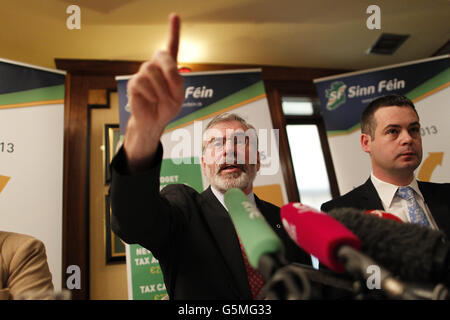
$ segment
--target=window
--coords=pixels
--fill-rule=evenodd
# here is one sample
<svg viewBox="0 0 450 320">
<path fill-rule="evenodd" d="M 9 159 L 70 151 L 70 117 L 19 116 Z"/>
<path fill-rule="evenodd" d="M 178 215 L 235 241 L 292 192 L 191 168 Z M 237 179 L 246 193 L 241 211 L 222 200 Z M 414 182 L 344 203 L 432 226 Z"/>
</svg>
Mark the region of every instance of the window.
<svg viewBox="0 0 450 320">
<path fill-rule="evenodd" d="M 288 97 L 282 97 L 282 107 L 286 122 L 286 129 L 288 140 L 300 201 L 304 204 L 314 208 L 320 211 L 321 204 L 331 199 L 333 194 L 338 192 L 334 173 L 331 162 L 323 119 L 320 115 L 319 103 L 308 97 L 300 97 L 290 96 Z M 316 257 L 311 256 L 313 268 L 319 269 L 319 262 Z"/>
<path fill-rule="evenodd" d="M 286 115 L 300 115 L 309 116 L 314 114 L 314 110 L 313 105 L 310 98 L 294 97 L 283 97 L 282 100 L 282 105 L 283 113 Z"/>
<path fill-rule="evenodd" d="M 322 120 L 318 105 L 313 99 L 306 97 L 282 97 L 282 106 L 285 116 L 287 125 L 286 128 L 296 181 L 301 202 L 316 209 L 320 209 L 321 204 L 331 199 L 332 195 L 330 184 L 329 173 L 326 165 L 321 135 L 326 139 L 326 134 L 323 126 L 321 127 Z"/>
<path fill-rule="evenodd" d="M 291 124 L 286 127 L 290 148 L 295 174 L 296 181 L 302 203 L 317 209 L 320 209 L 321 204 L 331 199 L 331 192 L 325 163 L 317 125 L 313 124 Z"/>
</svg>

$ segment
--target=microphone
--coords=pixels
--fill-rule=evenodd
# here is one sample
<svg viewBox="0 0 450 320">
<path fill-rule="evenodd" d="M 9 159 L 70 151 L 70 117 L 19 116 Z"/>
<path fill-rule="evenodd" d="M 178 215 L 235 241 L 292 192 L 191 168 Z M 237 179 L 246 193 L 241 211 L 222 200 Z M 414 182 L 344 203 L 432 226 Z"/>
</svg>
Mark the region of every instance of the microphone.
<svg viewBox="0 0 450 320">
<path fill-rule="evenodd" d="M 240 189 L 232 188 L 225 193 L 224 197 L 225 203 L 248 258 L 250 264 L 253 268 L 257 269 L 262 256 L 266 254 L 274 255 L 280 260 L 283 256 L 283 245 L 280 239 L 268 224 L 263 216 L 260 212 Z"/>
<path fill-rule="evenodd" d="M 314 255 L 325 265 L 334 271 L 339 272 L 346 270 L 358 278 L 367 280 L 367 283 L 371 280 L 368 272 L 374 265 L 378 267 L 380 279 L 379 283 L 381 287 L 390 298 L 399 299 L 428 299 L 432 298 L 440 299 L 447 296 L 447 292 L 445 288 L 435 288 L 431 291 L 427 288 L 422 288 L 412 287 L 401 282 L 392 276 L 390 272 L 382 267 L 372 259 L 358 251 L 362 246 L 358 237 L 336 220 L 322 212 L 316 210 L 300 203 L 291 203 L 281 207 L 281 216 L 283 225 L 292 239 L 302 248 L 310 254 Z M 367 218 L 376 219 L 384 222 L 384 220 L 372 217 L 366 215 Z M 398 222 L 392 222 L 400 225 Z"/>
<path fill-rule="evenodd" d="M 266 221 L 264 217 L 260 212 L 240 189 L 232 188 L 226 192 L 224 196 L 225 204 L 228 210 L 250 264 L 253 268 L 258 269 L 266 282 L 266 286 L 263 290 L 266 294 L 266 298 L 299 299 L 308 299 L 312 296 L 309 282 L 305 274 L 297 269 L 288 266 L 284 258 L 284 248 L 282 242 Z"/>
<path fill-rule="evenodd" d="M 300 203 L 291 203 L 281 207 L 281 215 L 282 223 L 288 234 L 294 242 L 307 252 L 318 258 L 318 260 L 332 270 L 341 273 L 345 271 L 345 267 L 337 257 L 336 252 L 339 247 L 344 245 L 349 246 L 356 250 L 360 250 L 361 244 L 359 238 L 340 223 L 321 212 Z"/>
<path fill-rule="evenodd" d="M 331 210 L 328 214 L 343 224 L 357 235 L 362 241 L 361 251 L 369 255 L 384 265 L 389 266 L 390 270 L 404 280 L 424 282 L 441 282 L 450 286 L 450 246 L 444 233 L 415 224 L 398 222 L 384 219 L 380 219 L 364 213 L 364 211 L 352 208 L 339 208 Z"/>
<path fill-rule="evenodd" d="M 380 210 L 376 209 L 378 210 L 366 210 L 365 213 L 368 214 L 382 218 L 399 222 L 403 222 L 401 219 L 394 215 L 390 213 Z"/>
</svg>

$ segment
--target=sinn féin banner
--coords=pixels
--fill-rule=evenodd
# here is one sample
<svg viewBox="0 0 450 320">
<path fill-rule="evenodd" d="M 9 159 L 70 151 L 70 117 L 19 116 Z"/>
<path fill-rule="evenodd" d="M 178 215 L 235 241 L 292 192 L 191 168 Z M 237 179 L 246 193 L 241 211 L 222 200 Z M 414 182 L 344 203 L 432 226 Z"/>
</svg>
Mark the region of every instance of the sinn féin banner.
<svg viewBox="0 0 450 320">
<path fill-rule="evenodd" d="M 62 270 L 62 232 L 63 184 L 64 116 L 65 72 L 36 67 L 8 60 L 0 59 L 0 230 L 28 234 L 44 242 L 46 249 L 49 266 L 52 274 L 55 290 L 61 290 Z"/>
<path fill-rule="evenodd" d="M 416 172 L 416 177 L 420 180 L 440 183 L 450 181 L 450 128 L 449 124 L 450 114 L 450 55 L 427 59 L 324 78 L 314 80 L 320 100 L 331 152 L 340 192 L 344 194 L 361 184 L 369 177 L 371 168 L 369 156 L 363 152 L 360 146 L 360 117 L 363 110 L 373 100 L 381 96 L 392 94 L 401 94 L 406 96 L 414 102 L 420 118 L 423 149 L 423 160 Z"/>
</svg>

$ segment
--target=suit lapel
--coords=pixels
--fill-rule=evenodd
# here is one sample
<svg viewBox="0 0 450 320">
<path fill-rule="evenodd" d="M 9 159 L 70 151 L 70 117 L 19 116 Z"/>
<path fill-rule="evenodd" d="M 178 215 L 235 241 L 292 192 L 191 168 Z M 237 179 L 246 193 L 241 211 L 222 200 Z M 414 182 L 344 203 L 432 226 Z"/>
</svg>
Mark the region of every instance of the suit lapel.
<svg viewBox="0 0 450 320">
<path fill-rule="evenodd" d="M 215 240 L 216 244 L 222 255 L 225 263 L 230 273 L 232 279 L 232 283 L 239 293 L 239 297 L 243 297 L 246 299 L 252 299 L 251 291 L 248 282 L 248 280 L 241 252 L 239 243 L 235 229 L 229 214 L 212 192 L 210 187 L 201 194 L 203 202 L 202 206 L 204 217 L 211 231 L 212 236 Z"/>
<path fill-rule="evenodd" d="M 275 231 L 281 228 L 281 222 L 280 213 L 279 209 L 275 211 L 268 206 L 260 199 L 255 195 L 255 202 L 258 209 L 262 214 L 265 218 L 268 223 L 272 228 Z"/>
<path fill-rule="evenodd" d="M 444 200 L 450 195 L 445 195 L 440 192 L 439 188 L 433 188 L 433 184 L 418 181 L 419 188 L 423 195 L 426 203 L 431 212 L 433 218 L 437 224 L 439 229 L 445 233 L 450 238 L 450 226 L 449 209 Z"/>
<path fill-rule="evenodd" d="M 373 209 L 384 210 L 381 200 L 372 182 L 371 181 L 370 176 L 369 178 L 364 184 L 360 186 L 358 191 L 363 202 L 361 204 L 361 208 L 370 208 L 371 211 Z"/>
</svg>

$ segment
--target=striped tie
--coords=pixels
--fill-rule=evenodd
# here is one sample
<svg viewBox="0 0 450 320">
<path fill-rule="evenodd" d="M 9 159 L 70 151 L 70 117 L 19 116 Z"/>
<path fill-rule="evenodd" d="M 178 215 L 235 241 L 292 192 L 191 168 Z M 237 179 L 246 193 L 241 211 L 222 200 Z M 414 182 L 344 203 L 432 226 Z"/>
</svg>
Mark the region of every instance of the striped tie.
<svg viewBox="0 0 450 320">
<path fill-rule="evenodd" d="M 410 186 L 406 187 L 399 187 L 397 191 L 397 195 L 401 198 L 406 200 L 409 214 L 412 223 L 414 223 L 428 227 L 430 227 L 430 223 L 424 211 L 417 201 L 414 196 L 414 190 Z"/>
</svg>

